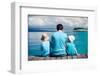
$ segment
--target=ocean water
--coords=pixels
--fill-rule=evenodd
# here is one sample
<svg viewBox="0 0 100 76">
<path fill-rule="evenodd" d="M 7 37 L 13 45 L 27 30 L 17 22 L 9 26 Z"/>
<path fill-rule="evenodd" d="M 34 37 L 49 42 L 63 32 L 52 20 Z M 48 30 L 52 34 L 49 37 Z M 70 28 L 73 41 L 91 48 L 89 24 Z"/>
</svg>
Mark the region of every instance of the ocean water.
<svg viewBox="0 0 100 76">
<path fill-rule="evenodd" d="M 28 35 L 28 56 L 37 56 L 41 55 L 41 51 L 40 46 L 41 41 L 40 38 L 41 40 L 41 36 L 44 32 L 48 33 L 49 37 L 51 37 L 51 36 L 54 31 L 49 32 L 51 31 L 49 30 L 48 32 L 47 30 L 45 31 L 41 30 L 43 31 L 39 31 L 35 30 L 36 31 L 32 31 L 30 32 L 29 30 Z M 74 35 L 75 37 L 75 41 L 74 42 L 79 54 L 88 54 L 88 31 L 66 31 L 64 32 L 68 35 Z"/>
</svg>

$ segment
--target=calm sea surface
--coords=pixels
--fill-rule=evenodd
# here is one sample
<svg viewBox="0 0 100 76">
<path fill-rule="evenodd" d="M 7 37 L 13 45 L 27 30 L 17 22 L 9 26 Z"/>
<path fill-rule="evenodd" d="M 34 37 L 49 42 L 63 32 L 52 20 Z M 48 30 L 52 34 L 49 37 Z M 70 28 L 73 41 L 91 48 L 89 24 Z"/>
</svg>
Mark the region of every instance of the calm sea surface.
<svg viewBox="0 0 100 76">
<path fill-rule="evenodd" d="M 68 35 L 74 35 L 75 37 L 75 43 L 74 41 L 75 44 L 79 54 L 88 54 L 88 31 L 71 31 L 69 32 L 64 32 Z M 36 56 L 41 55 L 41 51 L 40 46 L 41 42 L 40 38 L 41 40 L 41 35 L 45 32 L 43 31 L 44 32 L 37 31 L 39 32 L 28 32 L 28 55 L 31 56 Z M 48 31 L 49 32 L 45 31 L 50 35 L 48 36 L 51 37 L 51 34 L 54 32 L 50 31 L 52 32 Z"/>
</svg>

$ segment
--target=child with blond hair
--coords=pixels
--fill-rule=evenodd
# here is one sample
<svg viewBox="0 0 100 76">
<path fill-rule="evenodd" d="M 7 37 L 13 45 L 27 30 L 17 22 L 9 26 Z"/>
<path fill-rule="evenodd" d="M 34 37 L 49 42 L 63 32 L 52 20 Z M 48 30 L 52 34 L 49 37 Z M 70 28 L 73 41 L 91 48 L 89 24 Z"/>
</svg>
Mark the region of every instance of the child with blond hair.
<svg viewBox="0 0 100 76">
<path fill-rule="evenodd" d="M 41 49 L 42 53 L 41 56 L 45 57 L 49 56 L 50 52 L 50 47 L 49 38 L 47 34 L 48 33 L 43 33 L 41 39 L 42 43 L 41 44 Z"/>
</svg>

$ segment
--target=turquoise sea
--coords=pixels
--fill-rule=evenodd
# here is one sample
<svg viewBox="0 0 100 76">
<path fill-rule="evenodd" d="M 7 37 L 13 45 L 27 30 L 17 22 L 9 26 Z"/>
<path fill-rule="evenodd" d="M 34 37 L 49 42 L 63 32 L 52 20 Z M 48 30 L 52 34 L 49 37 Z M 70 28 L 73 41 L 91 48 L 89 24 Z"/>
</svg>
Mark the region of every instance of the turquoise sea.
<svg viewBox="0 0 100 76">
<path fill-rule="evenodd" d="M 49 38 L 54 31 L 55 33 L 55 29 L 53 32 L 51 29 L 43 30 L 44 29 L 40 30 L 37 30 L 37 29 L 33 31 L 29 31 L 28 34 L 28 56 L 37 56 L 41 55 L 41 51 L 40 47 L 41 39 L 40 41 L 41 35 L 45 32 L 47 32 L 49 34 Z M 68 35 L 74 35 L 75 37 L 75 44 L 79 54 L 88 54 L 88 31 L 63 31 Z"/>
</svg>

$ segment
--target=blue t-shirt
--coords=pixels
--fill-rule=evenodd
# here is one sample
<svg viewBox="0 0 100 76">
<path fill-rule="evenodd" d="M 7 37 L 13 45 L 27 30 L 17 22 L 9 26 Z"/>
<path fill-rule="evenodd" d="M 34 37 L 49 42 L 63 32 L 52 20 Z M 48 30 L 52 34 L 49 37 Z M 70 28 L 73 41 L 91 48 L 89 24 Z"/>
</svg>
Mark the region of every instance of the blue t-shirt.
<svg viewBox="0 0 100 76">
<path fill-rule="evenodd" d="M 42 41 L 41 48 L 42 54 L 40 55 L 44 56 L 48 56 L 50 52 L 50 45 L 49 41 L 44 41 L 43 43 Z"/>
<path fill-rule="evenodd" d="M 65 33 L 61 31 L 58 31 L 54 33 L 53 34 L 51 37 L 51 46 L 50 44 L 51 48 L 51 54 L 54 55 L 59 55 L 64 54 L 65 56 L 66 52 L 65 49 L 65 45 L 67 38 L 67 34 L 65 34 Z"/>
<path fill-rule="evenodd" d="M 68 42 L 66 48 L 67 46 L 67 50 L 66 50 L 69 55 L 75 55 L 76 54 L 75 51 L 75 44 L 73 43 Z"/>
</svg>

